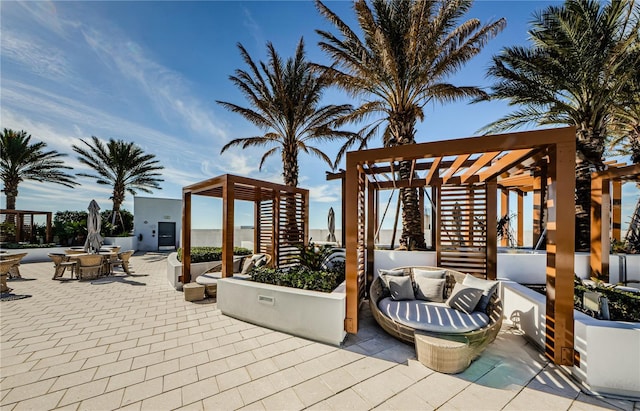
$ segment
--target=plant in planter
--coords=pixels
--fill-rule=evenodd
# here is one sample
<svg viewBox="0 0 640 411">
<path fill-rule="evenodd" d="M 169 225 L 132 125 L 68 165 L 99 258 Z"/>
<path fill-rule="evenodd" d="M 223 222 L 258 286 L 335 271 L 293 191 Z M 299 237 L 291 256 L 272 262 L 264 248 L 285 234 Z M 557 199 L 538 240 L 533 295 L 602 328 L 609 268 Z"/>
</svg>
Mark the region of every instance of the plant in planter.
<svg viewBox="0 0 640 411">
<path fill-rule="evenodd" d="M 259 267 L 250 270 L 251 280 L 263 283 L 316 291 L 331 292 L 345 280 L 345 266 L 344 261 L 340 259 L 341 255 L 341 250 L 328 245 L 317 246 L 311 243 L 307 246 L 300 247 L 300 255 L 292 258 L 298 265 L 281 269 L 277 268 Z"/>
<path fill-rule="evenodd" d="M 216 261 L 220 261 L 222 256 L 222 247 L 191 247 L 191 263 L 196 263 Z M 251 255 L 252 251 L 246 248 L 240 247 L 234 247 L 233 255 Z M 183 249 L 179 248 L 177 251 L 177 257 L 178 261 L 182 261 L 182 257 Z"/>
</svg>

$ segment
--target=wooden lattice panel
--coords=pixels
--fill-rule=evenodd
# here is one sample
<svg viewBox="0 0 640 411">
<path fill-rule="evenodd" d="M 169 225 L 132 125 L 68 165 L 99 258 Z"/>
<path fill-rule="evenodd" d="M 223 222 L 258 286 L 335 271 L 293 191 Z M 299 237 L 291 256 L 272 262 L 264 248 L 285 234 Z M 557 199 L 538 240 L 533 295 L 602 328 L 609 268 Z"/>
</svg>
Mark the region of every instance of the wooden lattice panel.
<svg viewBox="0 0 640 411">
<path fill-rule="evenodd" d="M 264 200 L 259 203 L 258 220 L 259 233 L 258 240 L 258 252 L 273 255 L 273 247 L 272 240 L 274 236 L 274 229 L 273 200 Z"/>
<path fill-rule="evenodd" d="M 300 255 L 300 247 L 304 245 L 305 239 L 305 203 L 304 198 L 301 194 L 282 191 L 279 194 L 279 198 L 277 222 L 278 226 L 277 235 L 277 244 L 278 252 L 277 259 L 279 267 L 286 267 L 296 264 L 296 257 Z"/>
<path fill-rule="evenodd" d="M 366 201 L 365 191 L 366 183 L 366 177 L 364 173 L 359 173 L 358 186 L 359 186 L 357 202 L 358 211 L 357 250 L 357 267 L 358 301 L 359 301 L 365 297 L 367 284 L 366 283 L 366 213 L 365 215 Z"/>
<path fill-rule="evenodd" d="M 439 265 L 459 271 L 485 277 L 487 269 L 487 255 L 486 214 L 487 204 L 486 191 L 484 185 L 451 186 L 441 186 L 440 191 L 440 232 Z"/>
</svg>

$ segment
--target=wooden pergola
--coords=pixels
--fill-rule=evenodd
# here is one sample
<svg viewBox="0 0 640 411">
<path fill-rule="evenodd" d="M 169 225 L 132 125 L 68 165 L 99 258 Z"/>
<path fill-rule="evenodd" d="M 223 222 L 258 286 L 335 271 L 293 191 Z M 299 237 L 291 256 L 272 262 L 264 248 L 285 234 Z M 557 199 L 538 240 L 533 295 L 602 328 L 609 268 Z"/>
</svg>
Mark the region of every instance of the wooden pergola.
<svg viewBox="0 0 640 411">
<path fill-rule="evenodd" d="M 614 163 L 608 163 L 608 168 L 603 171 L 592 173 L 591 186 L 591 222 L 590 231 L 591 235 L 590 248 L 590 265 L 591 275 L 605 282 L 609 282 L 609 271 L 610 237 L 621 242 L 621 211 L 622 183 L 627 182 L 640 182 L 640 163 L 627 166 Z M 610 230 L 611 226 L 610 219 L 614 225 L 610 236 Z"/>
<path fill-rule="evenodd" d="M 16 242 L 21 242 L 27 240 L 32 241 L 34 234 L 34 216 L 39 215 L 46 215 L 46 227 L 45 242 L 50 243 L 52 242 L 52 212 L 40 211 L 14 210 L 0 209 L 0 215 L 2 218 L 0 222 L 5 223 L 13 220 L 16 228 L 13 240 Z M 7 236 L 7 232 L 3 232 L 3 237 Z"/>
<path fill-rule="evenodd" d="M 345 173 L 345 205 L 347 308 L 345 331 L 356 334 L 358 328 L 358 310 L 372 276 L 374 252 L 374 232 L 377 221 L 377 190 L 406 187 L 419 188 L 430 187 L 434 190 L 437 215 L 434 231 L 438 265 L 494 279 L 497 248 L 496 227 L 498 188 L 530 187 L 535 193 L 535 184 L 545 185 L 547 202 L 547 261 L 546 354 L 558 364 L 570 365 L 574 362 L 573 338 L 574 334 L 573 309 L 574 250 L 575 214 L 574 202 L 575 182 L 575 128 L 563 128 L 469 138 L 351 152 L 347 153 L 347 167 Z M 407 180 L 396 179 L 399 162 L 411 163 L 411 177 Z M 386 182 L 377 177 L 387 172 L 393 177 Z"/>
<path fill-rule="evenodd" d="M 182 239 L 182 275 L 180 280 L 185 284 L 191 282 L 191 195 L 198 195 L 221 198 L 223 218 L 222 225 L 222 277 L 229 277 L 233 275 L 234 223 L 234 201 L 239 200 L 254 202 L 254 253 L 263 253 L 271 255 L 274 266 L 291 264 L 291 257 L 299 253 L 299 247 L 308 243 L 309 192 L 305 189 L 233 175 L 225 174 L 183 188 Z"/>
</svg>

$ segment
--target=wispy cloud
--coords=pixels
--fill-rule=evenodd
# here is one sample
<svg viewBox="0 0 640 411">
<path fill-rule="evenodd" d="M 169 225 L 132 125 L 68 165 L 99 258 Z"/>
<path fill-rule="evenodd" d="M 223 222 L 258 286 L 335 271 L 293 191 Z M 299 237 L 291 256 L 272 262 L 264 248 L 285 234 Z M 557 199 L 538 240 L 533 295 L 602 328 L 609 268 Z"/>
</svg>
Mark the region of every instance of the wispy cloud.
<svg viewBox="0 0 640 411">
<path fill-rule="evenodd" d="M 256 45 L 258 49 L 262 49 L 265 47 L 266 43 L 265 37 L 262 30 L 260 26 L 253 17 L 250 11 L 245 7 L 243 9 L 244 16 L 243 25 L 248 31 L 251 35 L 255 41 Z"/>
<path fill-rule="evenodd" d="M 309 189 L 310 199 L 312 201 L 320 203 L 330 203 L 335 202 L 340 200 L 341 196 L 341 190 L 340 185 L 332 184 L 322 184 L 320 185 L 306 187 Z"/>
<path fill-rule="evenodd" d="M 23 35 L 19 36 L 15 33 L 9 30 L 4 29 L 2 35 L 0 43 L 0 53 L 2 57 L 20 65 L 23 69 L 31 72 L 39 76 L 48 78 L 54 80 L 60 80 L 69 78 L 75 76 L 71 67 L 70 63 L 62 51 L 58 48 L 50 44 L 45 44 L 32 37 Z"/>
<path fill-rule="evenodd" d="M 180 118 L 192 131 L 220 139 L 226 139 L 226 132 L 222 127 L 218 126 L 212 112 L 206 108 L 202 102 L 191 94 L 188 83 L 180 74 L 167 68 L 147 57 L 142 47 L 112 28 L 108 33 L 92 28 L 83 28 L 82 33 L 86 42 L 103 61 L 113 65 L 121 75 L 137 84 L 168 123 L 172 122 L 176 116 Z"/>
</svg>

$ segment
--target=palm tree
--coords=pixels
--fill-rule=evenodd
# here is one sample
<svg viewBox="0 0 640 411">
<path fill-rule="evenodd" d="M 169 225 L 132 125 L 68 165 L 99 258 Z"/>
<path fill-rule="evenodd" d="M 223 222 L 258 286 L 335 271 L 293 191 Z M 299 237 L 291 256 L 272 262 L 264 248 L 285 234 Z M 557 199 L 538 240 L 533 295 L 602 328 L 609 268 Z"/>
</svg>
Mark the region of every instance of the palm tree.
<svg viewBox="0 0 640 411">
<path fill-rule="evenodd" d="M 631 80 L 637 73 L 640 63 L 638 47 L 639 8 L 630 0 L 613 0 L 606 2 L 591 0 L 567 0 L 563 6 L 550 6 L 535 15 L 530 33 L 532 45 L 528 47 L 507 47 L 495 58 L 488 72 L 496 81 L 492 88 L 491 99 L 504 99 L 521 108 L 488 125 L 484 130 L 489 132 L 504 131 L 529 124 L 538 125 L 570 125 L 576 127 L 576 250 L 589 250 L 590 173 L 601 168 L 606 139 L 616 115 L 616 106 L 625 90 L 631 86 Z"/>
<path fill-rule="evenodd" d="M 352 111 L 349 104 L 319 106 L 320 99 L 328 82 L 327 76 L 314 73 L 305 58 L 304 44 L 301 38 L 294 57 L 284 62 L 271 43 L 267 44 L 269 61 L 256 64 L 242 45 L 238 44 L 242 58 L 249 67 L 249 71 L 238 69 L 229 79 L 240 89 L 252 108 L 243 107 L 232 103 L 221 101 L 216 101 L 227 109 L 241 115 L 264 131 L 263 135 L 233 139 L 222 148 L 221 153 L 234 146 L 245 148 L 253 146 L 268 147 L 259 164 L 261 170 L 266 159 L 279 152 L 282 158 L 284 183 L 289 186 L 297 187 L 299 173 L 298 156 L 300 152 L 314 155 L 332 166 L 332 161 L 326 154 L 316 147 L 312 143 L 351 137 L 352 133 L 336 130 L 337 120 Z"/>
<path fill-rule="evenodd" d="M 627 88 L 620 103 L 616 104 L 613 122 L 611 129 L 612 133 L 612 137 L 610 143 L 610 147 L 613 155 L 629 155 L 632 163 L 640 163 L 640 70 L 638 70 L 631 86 Z"/>
<path fill-rule="evenodd" d="M 152 193 L 151 189 L 161 189 L 159 183 L 164 181 L 157 172 L 165 167 L 160 165 L 153 154 L 145 154 L 141 148 L 134 143 L 111 139 L 106 145 L 96 137 L 92 135 L 91 142 L 80 140 L 85 147 L 73 145 L 73 149 L 78 155 L 79 161 L 94 170 L 96 174 L 78 173 L 79 176 L 95 179 L 97 184 L 113 186 L 112 200 L 113 204 L 111 225 L 116 226 L 116 216 L 120 215 L 120 208 L 125 199 L 126 192 L 136 196 L 137 190 L 147 193 Z M 124 230 L 124 224 L 120 216 L 121 224 Z"/>
<path fill-rule="evenodd" d="M 30 180 L 47 183 L 53 183 L 72 188 L 79 183 L 74 181 L 75 176 L 64 173 L 63 169 L 72 169 L 72 167 L 66 166 L 60 158 L 67 155 L 54 151 L 44 151 L 47 143 L 41 142 L 30 144 L 31 136 L 25 131 L 16 131 L 4 128 L 0 140 L 1 159 L 0 164 L 0 172 L 4 186 L 2 191 L 6 196 L 6 209 L 15 210 L 19 184 L 25 180 Z"/>
<path fill-rule="evenodd" d="M 472 0 L 372 0 L 371 9 L 365 0 L 355 1 L 355 10 L 363 37 L 359 36 L 321 1 L 316 0 L 317 9 L 342 33 L 340 37 L 326 31 L 317 30 L 322 39 L 319 45 L 332 59 L 333 66 L 317 66 L 331 76 L 336 84 L 353 96 L 364 98 L 364 103 L 354 110 L 350 117 L 351 121 L 360 121 L 371 115 L 376 115 L 379 119 L 363 127 L 358 137 L 349 140 L 340 151 L 340 156 L 352 147 L 364 148 L 381 129 L 384 147 L 415 143 L 415 123 L 424 119 L 424 105 L 435 102 L 450 102 L 470 97 L 477 97 L 485 95 L 479 88 L 471 86 L 456 86 L 447 82 L 448 78 L 462 68 L 464 64 L 479 53 L 484 45 L 505 27 L 505 19 L 483 25 L 478 19 L 461 20 L 471 7 Z M 403 188 L 401 193 L 403 206 L 403 226 L 402 241 L 410 248 L 425 248 L 424 233 L 420 230 L 422 213 L 419 208 L 417 189 Z M 400 179 L 409 179 L 411 171 L 410 163 L 401 162 L 399 168 Z"/>
</svg>

